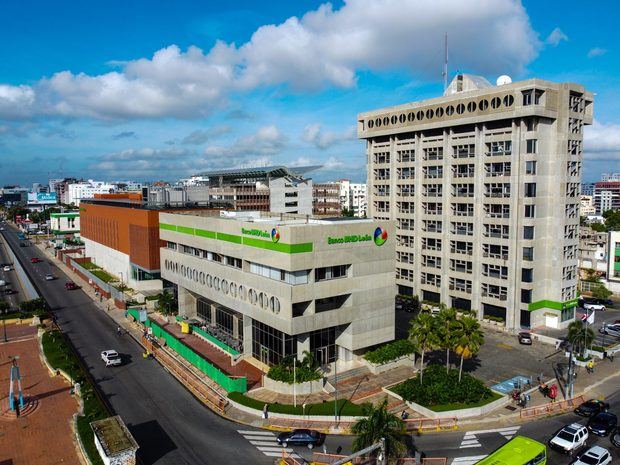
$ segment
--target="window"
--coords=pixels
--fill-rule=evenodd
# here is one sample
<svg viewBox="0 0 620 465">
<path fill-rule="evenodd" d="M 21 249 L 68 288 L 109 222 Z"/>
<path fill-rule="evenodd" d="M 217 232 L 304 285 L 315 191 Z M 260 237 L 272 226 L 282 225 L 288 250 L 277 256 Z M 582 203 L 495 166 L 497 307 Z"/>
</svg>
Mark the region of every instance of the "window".
<svg viewBox="0 0 620 465">
<path fill-rule="evenodd" d="M 345 294 L 343 295 L 333 296 L 325 298 L 317 299 L 315 301 L 315 312 L 317 313 L 339 309 L 345 305 L 350 295 L 351 294 Z"/>
<path fill-rule="evenodd" d="M 533 261 L 534 257 L 533 256 L 533 247 L 524 247 L 523 250 L 523 260 L 529 261 Z"/>
<path fill-rule="evenodd" d="M 527 139 L 526 142 L 526 153 L 529 154 L 536 154 L 537 152 L 537 139 Z"/>
<path fill-rule="evenodd" d="M 173 250 L 177 250 L 177 244 L 173 242 L 168 241 L 167 244 L 167 249 Z"/>
<path fill-rule="evenodd" d="M 534 226 L 524 226 L 523 231 L 523 239 L 529 240 L 534 239 Z"/>
<path fill-rule="evenodd" d="M 532 290 L 526 289 L 521 289 L 521 303 L 524 303 L 528 304 L 532 302 Z"/>
<path fill-rule="evenodd" d="M 529 118 L 525 120 L 526 127 L 526 131 L 536 131 L 538 126 L 538 120 L 535 118 Z"/>
<path fill-rule="evenodd" d="M 528 198 L 536 197 L 536 183 L 525 183 L 525 197 L 530 197 Z"/>
<path fill-rule="evenodd" d="M 536 173 L 536 161 L 526 161 L 525 166 L 525 174 L 528 175 L 535 175 Z"/>
<path fill-rule="evenodd" d="M 328 280 L 335 279 L 347 276 L 349 265 L 338 265 L 336 266 L 317 268 L 315 271 L 315 280 L 318 281 Z"/>
<path fill-rule="evenodd" d="M 535 205 L 525 205 L 525 218 L 535 218 Z"/>
<path fill-rule="evenodd" d="M 521 281 L 525 283 L 529 283 L 533 282 L 533 269 L 529 268 L 522 268 L 521 273 Z"/>
<path fill-rule="evenodd" d="M 527 106 L 531 105 L 533 100 L 532 98 L 533 94 L 533 90 L 526 90 L 528 91 L 523 91 L 523 106 Z"/>
</svg>

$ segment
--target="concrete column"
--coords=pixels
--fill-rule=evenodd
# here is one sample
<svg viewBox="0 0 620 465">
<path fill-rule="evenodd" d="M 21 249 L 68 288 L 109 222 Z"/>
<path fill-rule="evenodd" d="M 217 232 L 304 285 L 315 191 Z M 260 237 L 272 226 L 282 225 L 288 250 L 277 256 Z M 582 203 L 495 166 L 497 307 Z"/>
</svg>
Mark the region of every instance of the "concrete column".
<svg viewBox="0 0 620 465">
<path fill-rule="evenodd" d="M 300 361 L 304 357 L 303 352 L 306 351 L 310 352 L 310 339 L 308 334 L 300 334 L 302 335 L 297 335 L 297 357 Z"/>
<path fill-rule="evenodd" d="M 212 324 L 216 324 L 216 306 L 213 304 L 211 304 L 210 307 L 211 318 L 211 322 Z"/>
<path fill-rule="evenodd" d="M 233 336 L 236 340 L 239 336 L 238 327 L 238 317 L 235 315 L 234 314 L 232 318 L 233 326 Z"/>
<path fill-rule="evenodd" d="M 253 340 L 252 327 L 252 319 L 250 316 L 243 314 L 243 353 L 252 355 L 252 344 Z"/>
<path fill-rule="evenodd" d="M 196 317 L 197 313 L 196 302 L 196 298 L 185 288 L 178 286 L 178 299 L 179 315 L 183 317 L 190 318 Z"/>
</svg>

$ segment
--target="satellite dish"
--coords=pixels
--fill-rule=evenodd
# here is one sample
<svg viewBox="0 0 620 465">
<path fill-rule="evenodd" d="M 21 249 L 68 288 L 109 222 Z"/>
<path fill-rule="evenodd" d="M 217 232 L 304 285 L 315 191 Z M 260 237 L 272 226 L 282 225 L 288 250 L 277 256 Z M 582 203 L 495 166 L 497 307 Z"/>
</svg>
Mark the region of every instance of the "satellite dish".
<svg viewBox="0 0 620 465">
<path fill-rule="evenodd" d="M 506 75 L 502 75 L 498 77 L 496 81 L 496 85 L 499 86 L 508 84 L 512 83 L 512 80 L 510 76 Z"/>
</svg>

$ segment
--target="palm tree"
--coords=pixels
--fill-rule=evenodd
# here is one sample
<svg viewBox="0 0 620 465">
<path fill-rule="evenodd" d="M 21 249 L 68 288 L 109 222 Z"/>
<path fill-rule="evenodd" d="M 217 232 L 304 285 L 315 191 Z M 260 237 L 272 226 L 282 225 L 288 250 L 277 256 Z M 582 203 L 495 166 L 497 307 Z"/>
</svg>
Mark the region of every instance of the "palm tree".
<svg viewBox="0 0 620 465">
<path fill-rule="evenodd" d="M 455 308 L 448 308 L 442 303 L 440 312 L 436 320 L 438 336 L 439 338 L 441 347 L 446 349 L 446 373 L 449 373 L 450 359 L 450 351 L 454 349 L 456 345 L 455 335 L 458 327 L 457 314 Z"/>
<path fill-rule="evenodd" d="M 433 316 L 428 313 L 424 312 L 419 314 L 417 318 L 412 320 L 409 333 L 409 337 L 412 341 L 419 349 L 421 353 L 420 376 L 420 382 L 421 384 L 423 379 L 424 359 L 426 351 L 435 349 L 439 343 L 436 331 L 436 327 Z"/>
<path fill-rule="evenodd" d="M 576 320 L 569 324 L 568 329 L 568 339 L 578 353 L 583 357 L 585 354 L 585 349 L 591 345 L 595 336 L 593 330 L 584 324 L 583 320 Z"/>
<path fill-rule="evenodd" d="M 459 320 L 459 326 L 456 332 L 456 353 L 460 356 L 459 381 L 460 383 L 462 376 L 463 364 L 464 358 L 470 358 L 476 354 L 477 354 L 481 346 L 484 342 L 484 335 L 477 319 L 470 317 L 464 317 Z"/>
<path fill-rule="evenodd" d="M 402 436 L 405 432 L 405 426 L 403 421 L 396 415 L 389 412 L 387 407 L 388 403 L 387 398 L 377 406 L 370 404 L 364 406 L 364 417 L 351 426 L 351 432 L 357 436 L 353 443 L 353 450 L 358 451 L 370 446 L 379 442 L 384 438 L 386 442 L 387 455 L 391 457 L 396 457 L 401 455 L 405 452 L 406 448 L 402 441 Z"/>
<path fill-rule="evenodd" d="M 167 315 L 172 313 L 174 304 L 174 297 L 172 293 L 167 292 L 163 292 L 158 295 L 157 304 L 157 308 L 163 315 Z"/>
</svg>

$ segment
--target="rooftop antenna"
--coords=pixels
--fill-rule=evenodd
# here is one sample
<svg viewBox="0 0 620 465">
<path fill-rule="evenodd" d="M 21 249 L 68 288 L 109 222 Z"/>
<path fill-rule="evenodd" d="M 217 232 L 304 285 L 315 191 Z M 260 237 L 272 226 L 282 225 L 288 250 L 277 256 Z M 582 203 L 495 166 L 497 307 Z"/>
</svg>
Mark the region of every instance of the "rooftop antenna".
<svg viewBox="0 0 620 465">
<path fill-rule="evenodd" d="M 444 53 L 445 51 L 444 60 L 444 66 L 442 74 L 444 82 L 444 93 L 447 89 L 448 85 L 448 35 L 446 31 L 444 38 Z"/>
</svg>

